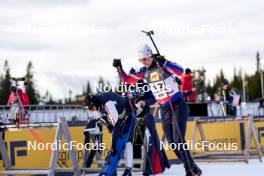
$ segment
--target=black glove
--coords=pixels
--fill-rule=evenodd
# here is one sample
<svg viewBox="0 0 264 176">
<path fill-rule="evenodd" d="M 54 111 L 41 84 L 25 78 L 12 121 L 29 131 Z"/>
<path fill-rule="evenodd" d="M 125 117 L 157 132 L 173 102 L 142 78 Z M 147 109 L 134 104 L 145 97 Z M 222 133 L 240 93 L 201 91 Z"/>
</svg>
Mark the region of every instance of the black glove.
<svg viewBox="0 0 264 176">
<path fill-rule="evenodd" d="M 109 124 L 108 123 L 107 128 L 110 134 L 111 133 L 112 133 L 114 127 L 112 126 L 114 125 Z"/>
<path fill-rule="evenodd" d="M 177 77 L 175 77 L 175 80 L 179 86 L 180 85 L 182 84 L 181 80 Z"/>
<path fill-rule="evenodd" d="M 152 57 L 154 58 L 155 62 L 157 62 L 162 65 L 166 62 L 166 61 L 165 57 L 158 54 L 153 54 Z"/>
<path fill-rule="evenodd" d="M 133 68 L 131 68 L 129 73 L 131 74 L 135 74 L 136 72 L 137 71 Z"/>
<path fill-rule="evenodd" d="M 117 67 L 122 68 L 121 59 L 114 59 L 113 62 L 113 67 L 119 68 Z"/>
</svg>

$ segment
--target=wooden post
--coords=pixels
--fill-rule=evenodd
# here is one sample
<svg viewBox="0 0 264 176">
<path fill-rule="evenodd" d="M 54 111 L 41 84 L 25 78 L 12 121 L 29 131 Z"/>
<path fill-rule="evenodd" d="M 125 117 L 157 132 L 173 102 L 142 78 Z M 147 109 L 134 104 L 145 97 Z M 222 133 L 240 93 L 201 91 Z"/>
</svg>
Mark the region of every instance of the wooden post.
<svg viewBox="0 0 264 176">
<path fill-rule="evenodd" d="M 245 152 L 245 161 L 248 163 L 249 158 L 250 154 L 250 146 L 252 138 L 252 136 L 255 143 L 256 147 L 256 148 L 260 162 L 262 162 L 262 154 L 260 144 L 258 139 L 257 134 L 254 123 L 253 116 L 251 115 L 249 115 L 248 122 L 248 132 L 246 140 L 245 149 L 244 154 Z"/>
<path fill-rule="evenodd" d="M 58 150 L 56 150 L 52 152 L 52 156 L 51 157 L 49 166 L 50 168 L 50 174 L 49 172 L 48 176 L 54 176 L 55 174 L 55 170 L 57 167 L 58 154 L 59 154 Z M 56 133 L 54 140 L 54 143 L 58 144 L 55 146 L 59 146 L 59 141 L 62 137 L 62 131 L 61 126 L 58 122 Z"/>
<path fill-rule="evenodd" d="M 201 123 L 200 121 L 199 123 L 200 117 L 195 117 L 194 123 L 193 134 L 193 138 L 192 136 L 193 144 L 192 142 L 193 146 L 194 149 L 194 146 L 197 141 L 197 130 L 199 130 L 199 133 L 201 137 L 201 141 L 206 141 L 205 133 Z M 205 151 L 208 151 L 208 149 L 206 146 Z M 192 153 L 194 153 L 193 151 Z"/>
<path fill-rule="evenodd" d="M 59 119 L 59 123 L 62 129 L 63 133 L 65 137 L 66 142 L 69 144 L 71 144 L 71 138 L 68 126 L 66 121 L 65 118 L 60 117 Z M 74 149 L 70 147 L 70 148 L 69 152 L 72 163 L 73 170 L 74 172 L 77 176 L 81 176 L 81 174 L 78 164 L 75 154 Z"/>
<path fill-rule="evenodd" d="M 259 139 L 258 140 L 256 129 L 254 125 L 253 129 L 252 134 L 253 132 L 253 138 L 255 142 L 256 148 L 258 155 L 258 159 L 259 157 L 260 162 L 262 162 L 262 158 L 263 154 L 262 153 L 260 144 Z"/>
<path fill-rule="evenodd" d="M 203 128 L 201 122 L 198 121 L 198 127 L 202 141 L 206 141 L 205 133 Z M 208 151 L 208 149 L 206 146 L 205 151 Z"/>
<path fill-rule="evenodd" d="M 192 138 L 193 142 L 192 144 L 193 146 L 193 150 L 194 148 L 195 144 L 197 140 L 197 133 L 198 123 L 197 122 L 199 118 L 197 117 L 195 117 L 194 122 L 193 134 Z M 194 154 L 194 151 L 191 151 L 192 155 Z"/>
<path fill-rule="evenodd" d="M 4 141 L 2 137 L 3 132 L 0 131 L 0 154 L 1 154 L 5 169 L 7 170 L 11 169 L 11 163 L 8 157 L 7 151 Z M 13 176 L 11 175 L 10 175 L 8 176 Z"/>
<path fill-rule="evenodd" d="M 2 132 L 0 132 L 0 148 L 1 154 L 5 168 L 7 169 L 11 169 L 11 164 L 7 154 L 7 150 L 3 140 L 2 137 Z"/>
<path fill-rule="evenodd" d="M 75 154 L 74 149 L 69 148 L 71 149 L 69 151 L 70 157 L 73 167 L 69 169 L 67 168 L 61 169 L 57 169 L 58 150 L 54 150 L 52 151 L 52 155 L 50 161 L 49 168 L 47 169 L 38 169 L 34 168 L 28 169 L 11 169 L 11 164 L 9 160 L 7 155 L 7 151 L 3 140 L 2 137 L 2 132 L 0 132 L 0 149 L 1 155 L 3 159 L 5 167 L 6 170 L 2 171 L 0 171 L 0 175 L 18 175 L 22 174 L 25 175 L 29 175 L 44 174 L 50 176 L 54 176 L 56 169 L 58 172 L 63 171 L 68 171 L 73 170 L 74 174 L 77 176 L 81 176 L 81 174 Z M 70 145 L 71 143 L 71 138 L 68 125 L 65 119 L 66 118 L 61 117 L 58 121 L 56 134 L 54 140 L 55 143 L 59 144 L 59 141 L 62 137 L 62 133 L 64 134 L 66 142 Z M 36 127 L 36 128 L 41 127 L 53 127 L 49 124 L 38 125 L 34 125 L 30 124 L 32 125 L 22 125 L 23 128 Z"/>
<path fill-rule="evenodd" d="M 251 127 L 250 127 L 252 131 L 251 134 L 250 138 L 254 137 L 253 138 L 254 142 L 255 142 L 256 148 L 258 155 L 258 159 L 259 157 L 260 162 L 262 162 L 262 155 L 260 143 L 258 139 L 256 129 L 254 124 L 254 120 L 252 115 L 250 115 L 249 118 L 249 122 Z M 249 144 L 250 146 L 250 143 Z"/>
</svg>

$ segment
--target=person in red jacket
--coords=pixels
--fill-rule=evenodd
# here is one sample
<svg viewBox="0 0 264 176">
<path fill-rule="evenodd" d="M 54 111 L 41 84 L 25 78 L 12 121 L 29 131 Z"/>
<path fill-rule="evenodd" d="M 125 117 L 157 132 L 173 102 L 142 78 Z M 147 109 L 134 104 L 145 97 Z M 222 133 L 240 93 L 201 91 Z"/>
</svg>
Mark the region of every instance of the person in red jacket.
<svg viewBox="0 0 264 176">
<path fill-rule="evenodd" d="M 16 96 L 17 92 L 20 99 L 21 103 L 21 104 L 25 106 L 25 105 L 29 105 L 30 103 L 30 101 L 28 95 L 20 88 L 15 87 L 17 86 L 12 86 L 11 89 L 11 95 L 10 93 L 9 98 L 7 104 L 9 106 L 14 103 L 17 103 L 18 99 L 17 101 L 17 94 Z"/>
<path fill-rule="evenodd" d="M 30 101 L 28 96 L 22 89 L 17 87 L 18 86 L 12 86 L 11 88 L 11 92 L 8 100 L 7 105 L 10 106 L 10 113 L 11 119 L 15 122 L 13 123 L 19 124 L 20 122 L 25 123 L 29 123 L 29 118 L 27 112 L 24 108 L 24 106 L 26 106 L 30 104 Z"/>
<path fill-rule="evenodd" d="M 186 67 L 185 72 L 181 77 L 181 91 L 183 95 L 186 95 L 186 100 L 189 102 L 195 102 L 196 99 L 195 88 L 193 88 L 192 82 L 192 78 L 191 71 L 188 67 L 187 69 Z"/>
</svg>

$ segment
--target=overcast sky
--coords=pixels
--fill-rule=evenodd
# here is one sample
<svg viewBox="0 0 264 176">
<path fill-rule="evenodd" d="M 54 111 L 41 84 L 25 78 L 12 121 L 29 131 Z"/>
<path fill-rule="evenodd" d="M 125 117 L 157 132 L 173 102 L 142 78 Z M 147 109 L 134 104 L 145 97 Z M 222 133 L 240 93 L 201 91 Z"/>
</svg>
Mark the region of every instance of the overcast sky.
<svg viewBox="0 0 264 176">
<path fill-rule="evenodd" d="M 227 77 L 231 78 L 234 66 L 238 69 L 242 68 L 244 72 L 253 73 L 256 67 L 256 51 L 259 50 L 260 54 L 264 59 L 264 0 L 258 0 L 198 0 L 134 0 L 128 1 L 122 0 L 5 0 L 0 0 L 0 66 L 3 67 L 4 59 L 8 60 L 11 66 L 11 72 L 13 76 L 20 76 L 25 74 L 26 65 L 30 60 L 33 62 L 37 87 L 42 94 L 48 89 L 56 98 L 64 98 L 70 89 L 76 94 L 81 92 L 88 79 L 94 82 L 101 76 L 114 83 L 117 78 L 116 70 L 112 68 L 112 58 L 122 58 L 124 67 L 127 71 L 131 66 L 140 67 L 137 58 L 137 51 L 139 44 L 150 42 L 140 31 L 153 29 L 155 33 L 155 39 L 160 51 L 169 59 L 174 61 L 186 68 L 197 69 L 203 66 L 207 70 L 206 75 L 208 79 L 212 79 L 217 72 L 222 68 Z"/>
</svg>

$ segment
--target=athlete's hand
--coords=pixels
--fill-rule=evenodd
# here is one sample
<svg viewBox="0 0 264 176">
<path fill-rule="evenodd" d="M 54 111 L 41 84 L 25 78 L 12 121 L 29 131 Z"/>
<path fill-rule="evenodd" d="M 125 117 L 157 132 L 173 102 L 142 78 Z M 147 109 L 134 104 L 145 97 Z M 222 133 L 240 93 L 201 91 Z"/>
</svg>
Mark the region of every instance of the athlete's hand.
<svg viewBox="0 0 264 176">
<path fill-rule="evenodd" d="M 153 54 L 152 56 L 156 62 L 157 62 L 162 65 L 166 62 L 166 61 L 165 57 L 158 54 Z"/>
<path fill-rule="evenodd" d="M 137 71 L 133 68 L 131 68 L 129 72 L 129 74 L 135 74 L 136 72 Z"/>
<path fill-rule="evenodd" d="M 122 68 L 121 59 L 114 59 L 113 62 L 113 67 L 118 68 Z"/>
<path fill-rule="evenodd" d="M 180 87 L 182 84 L 181 79 L 179 79 L 176 75 L 175 80 Z"/>
</svg>

